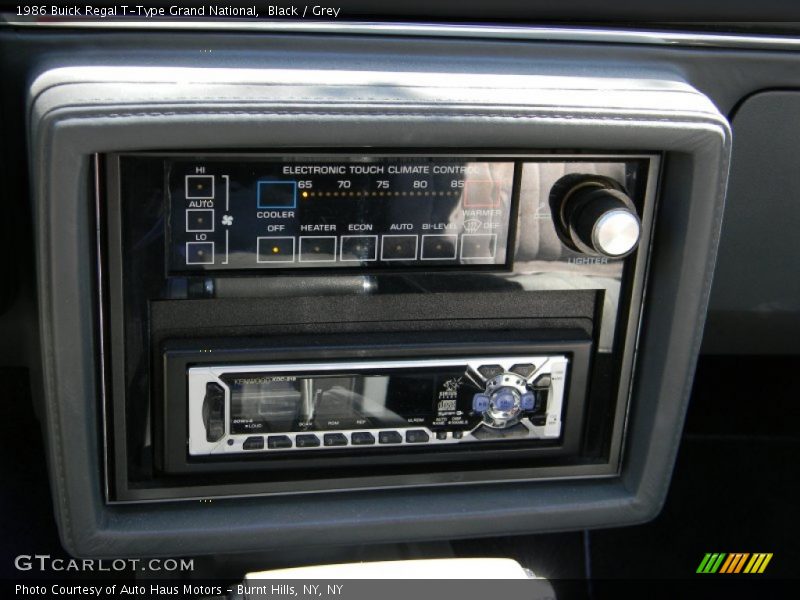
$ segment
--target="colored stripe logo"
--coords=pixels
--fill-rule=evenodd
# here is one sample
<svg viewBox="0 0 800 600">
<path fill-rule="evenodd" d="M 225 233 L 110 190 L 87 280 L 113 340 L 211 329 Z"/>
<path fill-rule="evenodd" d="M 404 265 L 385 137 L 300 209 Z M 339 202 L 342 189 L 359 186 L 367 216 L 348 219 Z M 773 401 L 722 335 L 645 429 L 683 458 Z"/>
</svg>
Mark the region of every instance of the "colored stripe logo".
<svg viewBox="0 0 800 600">
<path fill-rule="evenodd" d="M 762 574 L 773 557 L 773 553 L 706 553 L 701 562 L 697 568 L 696 573 L 703 574 L 737 574 L 741 573 L 748 574 Z"/>
</svg>

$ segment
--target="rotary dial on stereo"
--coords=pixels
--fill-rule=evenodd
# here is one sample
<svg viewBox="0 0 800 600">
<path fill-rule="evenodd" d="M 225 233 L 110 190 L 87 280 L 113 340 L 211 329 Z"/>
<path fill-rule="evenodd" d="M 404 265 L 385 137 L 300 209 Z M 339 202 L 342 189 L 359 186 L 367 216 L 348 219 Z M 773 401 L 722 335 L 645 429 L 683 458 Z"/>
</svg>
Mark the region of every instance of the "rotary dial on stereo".
<svg viewBox="0 0 800 600">
<path fill-rule="evenodd" d="M 488 381 L 484 392 L 476 394 L 473 399 L 473 410 L 482 414 L 484 423 L 488 426 L 499 429 L 510 427 L 517 423 L 525 412 L 533 410 L 536 404 L 534 392 L 528 389 L 526 380 L 520 376 L 514 373 L 505 372 L 496 376 Z"/>
</svg>

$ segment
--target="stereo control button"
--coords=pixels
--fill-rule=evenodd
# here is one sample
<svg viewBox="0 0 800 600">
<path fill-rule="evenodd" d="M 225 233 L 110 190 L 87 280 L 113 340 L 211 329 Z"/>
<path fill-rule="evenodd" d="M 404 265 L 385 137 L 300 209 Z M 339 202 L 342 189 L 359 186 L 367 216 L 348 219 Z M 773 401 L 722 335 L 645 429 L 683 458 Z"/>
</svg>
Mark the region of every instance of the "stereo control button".
<svg viewBox="0 0 800 600">
<path fill-rule="evenodd" d="M 485 394 L 479 393 L 474 395 L 473 400 L 473 410 L 476 412 L 485 412 L 489 407 L 490 398 Z"/>
<path fill-rule="evenodd" d="M 320 440 L 318 436 L 311 434 L 304 434 L 295 436 L 295 443 L 297 448 L 320 447 Z"/>
<path fill-rule="evenodd" d="M 323 438 L 324 440 L 324 445 L 329 447 L 334 446 L 346 446 L 348 442 L 347 438 L 344 434 L 338 433 L 332 433 L 328 434 L 325 434 Z"/>
<path fill-rule="evenodd" d="M 225 393 L 223 388 L 219 384 L 212 382 L 206 383 L 206 392 L 203 403 L 202 410 L 202 415 L 206 431 L 206 441 L 211 443 L 220 441 L 225 433 Z"/>
<path fill-rule="evenodd" d="M 292 440 L 288 436 L 282 435 L 276 436 L 268 436 L 267 441 L 268 448 L 273 449 L 284 449 L 292 447 Z"/>
<path fill-rule="evenodd" d="M 430 440 L 430 436 L 426 431 L 422 430 L 411 430 L 406 432 L 406 441 L 409 443 L 425 443 Z"/>
<path fill-rule="evenodd" d="M 461 431 L 454 431 L 452 434 L 453 439 L 462 439 L 463 437 L 463 432 Z"/>
<path fill-rule="evenodd" d="M 264 448 L 264 438 L 261 436 L 253 436 L 247 438 L 243 443 L 243 450 L 260 450 Z"/>
<path fill-rule="evenodd" d="M 509 412 L 513 410 L 517 401 L 517 396 L 509 389 L 500 388 L 502 389 L 494 396 L 493 400 L 494 408 L 499 411 L 504 412 Z"/>
<path fill-rule="evenodd" d="M 526 379 L 528 379 L 536 370 L 536 366 L 532 364 L 516 364 L 511 367 L 511 372 L 512 372 Z"/>
<path fill-rule="evenodd" d="M 443 431 L 438 431 L 437 433 L 436 431 L 436 436 L 437 440 L 446 440 L 447 438 L 447 432 Z"/>
<path fill-rule="evenodd" d="M 543 374 L 536 379 L 533 383 L 533 389 L 548 389 L 551 385 L 551 376 L 548 374 Z"/>
<path fill-rule="evenodd" d="M 351 443 L 354 445 L 371 445 L 375 444 L 375 438 L 373 434 L 368 432 L 355 432 L 351 434 Z"/>
<path fill-rule="evenodd" d="M 487 396 L 489 400 L 488 408 L 483 411 L 483 420 L 486 425 L 495 429 L 503 429 L 511 427 L 517 423 L 524 410 L 522 406 L 522 396 L 529 391 L 525 379 L 514 373 L 502 373 L 488 381 L 486 390 L 482 395 Z"/>
<path fill-rule="evenodd" d="M 491 379 L 503 373 L 504 371 L 503 367 L 499 365 L 482 365 L 477 369 L 480 374 L 486 379 Z"/>
<path fill-rule="evenodd" d="M 395 431 L 383 431 L 379 433 L 379 444 L 397 444 L 402 442 L 402 437 L 399 432 Z"/>
<path fill-rule="evenodd" d="M 533 392 L 526 392 L 521 395 L 520 400 L 520 406 L 523 411 L 534 411 L 536 404 L 536 398 Z"/>
</svg>

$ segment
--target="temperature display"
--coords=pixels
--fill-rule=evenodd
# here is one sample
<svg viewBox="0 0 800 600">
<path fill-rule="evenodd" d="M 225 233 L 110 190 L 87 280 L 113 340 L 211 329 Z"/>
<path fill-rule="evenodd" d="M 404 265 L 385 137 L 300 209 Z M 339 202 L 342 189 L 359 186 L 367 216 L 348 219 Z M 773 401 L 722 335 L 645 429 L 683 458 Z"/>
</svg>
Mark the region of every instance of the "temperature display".
<svg viewBox="0 0 800 600">
<path fill-rule="evenodd" d="M 278 159 L 249 157 L 220 159 L 201 157 L 166 160 L 169 203 L 169 269 L 174 272 L 227 270 L 322 268 L 391 268 L 504 265 L 507 260 L 515 165 L 514 160 L 437 157 L 310 157 Z"/>
</svg>

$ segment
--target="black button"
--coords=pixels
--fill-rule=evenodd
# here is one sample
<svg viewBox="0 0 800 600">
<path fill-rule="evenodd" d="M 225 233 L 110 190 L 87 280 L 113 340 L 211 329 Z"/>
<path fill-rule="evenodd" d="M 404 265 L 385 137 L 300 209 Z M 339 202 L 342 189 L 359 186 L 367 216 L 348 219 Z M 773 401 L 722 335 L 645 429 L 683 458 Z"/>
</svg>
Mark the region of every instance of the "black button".
<svg viewBox="0 0 800 600">
<path fill-rule="evenodd" d="M 415 260 L 417 257 L 417 251 L 418 237 L 415 235 L 383 235 L 382 240 L 381 259 L 385 261 L 390 260 Z"/>
<path fill-rule="evenodd" d="M 446 440 L 447 438 L 447 432 L 443 431 L 440 431 L 436 432 L 436 438 L 439 440 Z"/>
<path fill-rule="evenodd" d="M 291 448 L 292 446 L 292 441 L 288 436 L 282 435 L 276 436 L 268 436 L 267 440 L 268 448 L 273 449 L 278 449 Z"/>
<path fill-rule="evenodd" d="M 300 237 L 299 247 L 300 253 L 300 262 L 331 262 L 336 260 L 336 244 L 337 238 L 334 236 L 311 236 L 307 237 Z"/>
<path fill-rule="evenodd" d="M 185 177 L 185 195 L 186 199 L 213 199 L 215 194 L 214 175 L 189 175 Z"/>
<path fill-rule="evenodd" d="M 243 450 L 259 450 L 264 448 L 264 438 L 261 436 L 252 436 L 254 437 L 249 437 L 244 441 L 243 446 Z"/>
<path fill-rule="evenodd" d="M 295 443 L 298 448 L 316 447 L 320 447 L 320 439 L 316 435 L 310 434 L 305 434 L 301 435 L 297 435 L 295 439 Z"/>
<path fill-rule="evenodd" d="M 546 416 L 538 416 L 531 418 L 531 420 L 532 424 L 536 426 L 544 426 L 546 423 Z"/>
<path fill-rule="evenodd" d="M 354 445 L 370 445 L 375 444 L 375 439 L 374 435 L 368 432 L 355 432 L 351 434 L 351 443 Z"/>
<path fill-rule="evenodd" d="M 346 446 L 348 442 L 347 437 L 343 434 L 337 433 L 324 434 L 324 446 Z"/>
<path fill-rule="evenodd" d="M 487 379 L 491 379 L 498 375 L 504 373 L 503 367 L 499 365 L 481 365 L 477 370 L 483 377 Z"/>
<path fill-rule="evenodd" d="M 353 235 L 351 236 L 342 236 L 341 241 L 341 261 L 373 261 L 377 260 L 377 236 L 373 235 Z"/>
<path fill-rule="evenodd" d="M 423 430 L 411 430 L 406 432 L 406 441 L 409 443 L 422 443 L 429 442 L 430 438 L 427 432 Z"/>
<path fill-rule="evenodd" d="M 461 249 L 461 253 L 462 259 L 494 259 L 496 252 L 496 234 L 465 234 L 462 236 Z"/>
<path fill-rule="evenodd" d="M 453 439 L 462 439 L 463 435 L 463 432 L 461 431 L 454 431 L 452 434 Z"/>
<path fill-rule="evenodd" d="M 515 373 L 526 379 L 530 377 L 536 370 L 536 366 L 532 364 L 526 364 L 516 364 L 511 367 L 511 372 Z"/>
<path fill-rule="evenodd" d="M 379 444 L 397 444 L 402 442 L 402 437 L 399 432 L 393 431 L 383 431 L 379 433 Z"/>
<path fill-rule="evenodd" d="M 421 260 L 456 260 L 458 235 L 424 235 L 422 238 L 422 243 Z"/>
<path fill-rule="evenodd" d="M 191 265 L 214 264 L 215 260 L 215 246 L 213 241 L 197 241 L 195 242 L 187 242 L 186 247 L 186 255 L 185 260 L 187 265 Z"/>
<path fill-rule="evenodd" d="M 295 251 L 295 238 L 283 236 L 276 237 L 257 237 L 257 263 L 284 262 L 293 262 Z"/>
<path fill-rule="evenodd" d="M 551 385 L 551 376 L 548 374 L 541 374 L 533 383 L 533 389 L 548 389 Z"/>
<path fill-rule="evenodd" d="M 214 209 L 186 209 L 186 232 L 214 232 Z"/>
<path fill-rule="evenodd" d="M 217 442 L 224 436 L 225 430 L 225 394 L 223 388 L 218 384 L 210 381 L 206 386 L 206 392 L 203 403 L 202 410 L 202 415 L 206 431 L 206 440 L 209 442 Z"/>
</svg>

